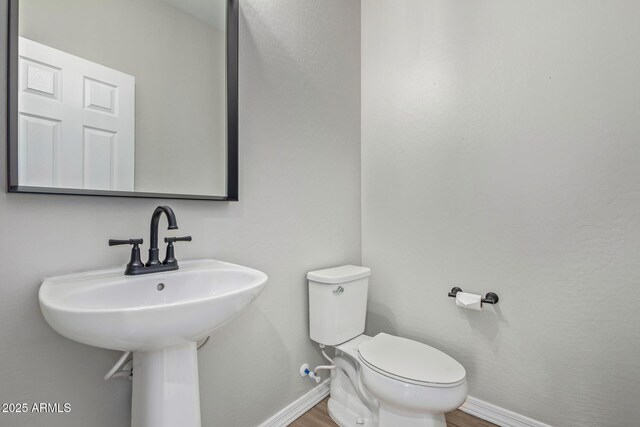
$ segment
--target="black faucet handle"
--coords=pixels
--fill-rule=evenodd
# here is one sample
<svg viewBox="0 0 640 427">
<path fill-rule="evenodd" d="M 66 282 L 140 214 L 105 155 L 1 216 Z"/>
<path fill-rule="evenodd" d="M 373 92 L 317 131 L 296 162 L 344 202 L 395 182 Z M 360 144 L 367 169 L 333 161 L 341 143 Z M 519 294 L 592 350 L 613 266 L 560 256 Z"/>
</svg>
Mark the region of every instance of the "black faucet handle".
<svg viewBox="0 0 640 427">
<path fill-rule="evenodd" d="M 139 239 L 109 239 L 109 246 L 124 245 L 128 244 L 131 245 L 138 245 L 143 244 L 143 239 L 141 238 Z"/>
<path fill-rule="evenodd" d="M 109 239 L 109 246 L 124 245 L 133 245 L 131 251 L 131 255 L 130 260 L 126 267 L 125 272 L 126 275 L 136 274 L 137 270 L 138 271 L 145 266 L 144 265 L 141 260 L 140 251 L 139 245 L 143 243 L 143 239 L 142 238 L 138 239 Z"/>
<path fill-rule="evenodd" d="M 166 251 L 166 255 L 165 260 L 161 263 L 164 265 L 177 265 L 177 261 L 175 255 L 173 243 L 176 242 L 188 242 L 192 241 L 192 236 L 184 236 L 182 237 L 165 237 L 164 240 L 167 244 Z"/>
<path fill-rule="evenodd" d="M 192 236 L 185 236 L 181 237 L 165 237 L 164 240 L 165 243 L 184 242 L 188 242 L 192 241 Z"/>
</svg>

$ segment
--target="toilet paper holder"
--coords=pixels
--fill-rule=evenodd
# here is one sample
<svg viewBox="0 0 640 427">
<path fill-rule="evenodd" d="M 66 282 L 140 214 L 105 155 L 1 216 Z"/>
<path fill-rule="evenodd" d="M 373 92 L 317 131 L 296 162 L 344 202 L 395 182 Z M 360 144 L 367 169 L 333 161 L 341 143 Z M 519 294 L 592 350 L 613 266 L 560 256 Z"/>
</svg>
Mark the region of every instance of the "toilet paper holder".
<svg viewBox="0 0 640 427">
<path fill-rule="evenodd" d="M 499 300 L 499 298 L 497 294 L 493 292 L 488 292 L 481 300 L 483 304 L 497 304 Z M 448 294 L 449 297 L 451 297 L 455 298 L 457 293 L 462 291 L 462 289 L 458 287 L 454 287 Z"/>
</svg>

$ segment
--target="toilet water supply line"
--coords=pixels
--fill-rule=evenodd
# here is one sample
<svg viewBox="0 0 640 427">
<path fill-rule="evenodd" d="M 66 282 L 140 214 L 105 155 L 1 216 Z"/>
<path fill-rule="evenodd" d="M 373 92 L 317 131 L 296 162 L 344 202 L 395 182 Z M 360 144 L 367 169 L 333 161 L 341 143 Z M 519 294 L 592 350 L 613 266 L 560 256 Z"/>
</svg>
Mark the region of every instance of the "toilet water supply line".
<svg viewBox="0 0 640 427">
<path fill-rule="evenodd" d="M 307 376 L 315 380 L 316 383 L 320 383 L 322 379 L 318 374 L 318 370 L 332 370 L 336 368 L 335 362 L 326 354 L 325 349 L 325 345 L 321 344 L 319 345 L 322 354 L 325 359 L 328 360 L 331 365 L 320 365 L 313 369 L 314 370 L 309 370 L 309 366 L 306 364 L 303 365 L 300 371 L 302 377 Z"/>
<path fill-rule="evenodd" d="M 127 379 L 132 380 L 133 370 L 131 366 L 127 367 L 127 364 L 132 361 L 132 353 L 129 351 L 125 351 L 118 360 L 108 372 L 104 375 L 104 380 L 107 381 L 113 378 L 124 377 L 129 378 Z M 197 346 L 197 350 L 199 350 L 206 345 L 209 340 L 210 336 L 207 336 L 202 343 Z"/>
</svg>

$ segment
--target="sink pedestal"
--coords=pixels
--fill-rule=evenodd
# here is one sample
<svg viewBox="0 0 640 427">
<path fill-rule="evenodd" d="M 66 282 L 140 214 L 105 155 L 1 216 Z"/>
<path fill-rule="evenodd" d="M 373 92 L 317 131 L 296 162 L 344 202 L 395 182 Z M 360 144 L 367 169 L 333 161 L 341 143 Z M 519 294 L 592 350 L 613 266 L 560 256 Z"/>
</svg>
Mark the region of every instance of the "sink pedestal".
<svg viewBox="0 0 640 427">
<path fill-rule="evenodd" d="M 155 351 L 133 352 L 133 359 L 132 427 L 201 427 L 197 355 L 197 342 L 190 342 Z"/>
</svg>

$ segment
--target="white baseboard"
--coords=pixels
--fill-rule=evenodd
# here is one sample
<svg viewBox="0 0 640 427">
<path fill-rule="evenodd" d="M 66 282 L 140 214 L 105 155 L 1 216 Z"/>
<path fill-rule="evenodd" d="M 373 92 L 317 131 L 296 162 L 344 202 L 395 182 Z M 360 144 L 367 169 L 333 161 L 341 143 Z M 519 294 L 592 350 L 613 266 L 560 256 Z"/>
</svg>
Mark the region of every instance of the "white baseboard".
<svg viewBox="0 0 640 427">
<path fill-rule="evenodd" d="M 329 395 L 329 383 L 330 379 L 326 379 L 321 383 L 299 398 L 262 423 L 257 427 L 286 427 Z"/>
<path fill-rule="evenodd" d="M 469 396 L 466 401 L 459 409 L 469 414 L 498 425 L 502 427 L 552 427 L 549 425 L 492 404 L 473 397 Z"/>
</svg>

